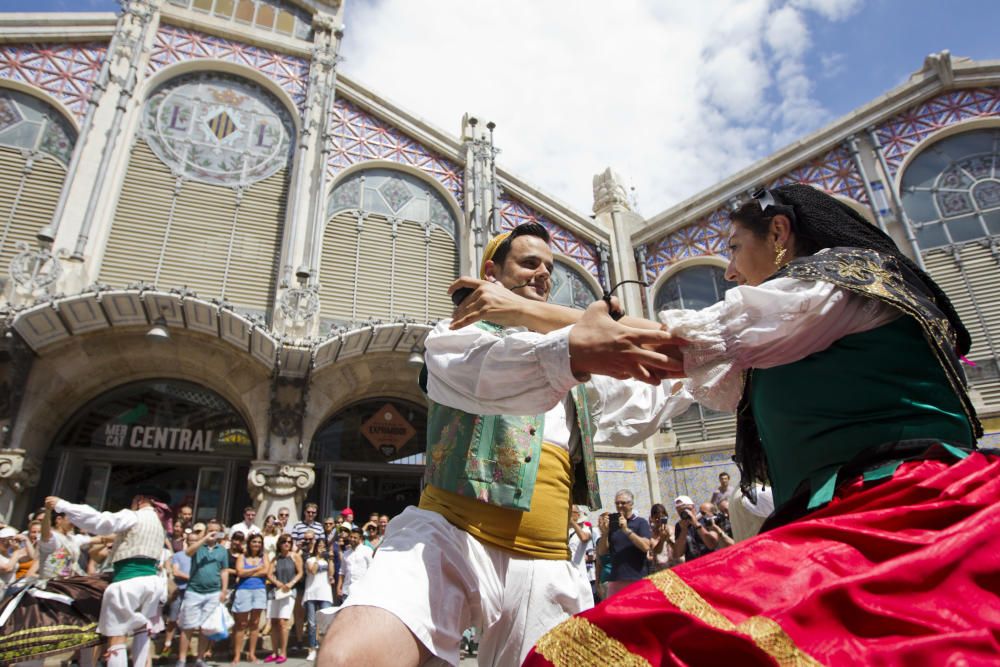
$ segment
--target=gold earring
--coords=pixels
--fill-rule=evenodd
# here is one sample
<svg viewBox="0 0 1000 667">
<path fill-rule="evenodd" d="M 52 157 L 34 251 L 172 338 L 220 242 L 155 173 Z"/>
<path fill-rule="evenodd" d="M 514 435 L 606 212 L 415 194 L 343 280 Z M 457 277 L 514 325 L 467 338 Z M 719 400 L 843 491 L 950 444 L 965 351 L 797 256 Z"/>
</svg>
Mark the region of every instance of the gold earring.
<svg viewBox="0 0 1000 667">
<path fill-rule="evenodd" d="M 783 263 L 787 250 L 779 241 L 776 245 L 776 253 L 774 261 L 776 267 L 781 267 Z"/>
</svg>

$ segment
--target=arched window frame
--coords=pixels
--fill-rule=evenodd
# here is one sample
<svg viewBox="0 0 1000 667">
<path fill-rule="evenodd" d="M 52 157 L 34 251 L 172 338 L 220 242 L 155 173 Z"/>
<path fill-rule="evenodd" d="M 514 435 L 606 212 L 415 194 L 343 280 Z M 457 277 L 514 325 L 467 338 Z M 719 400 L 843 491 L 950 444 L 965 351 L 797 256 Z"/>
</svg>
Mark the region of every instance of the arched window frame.
<svg viewBox="0 0 1000 667">
<path fill-rule="evenodd" d="M 917 234 L 918 243 L 922 251 L 958 246 L 1000 236 L 1000 202 L 990 207 L 981 207 L 972 193 L 980 183 L 993 182 L 995 191 L 1000 192 L 1000 118 L 980 118 L 957 123 L 933 133 L 910 152 L 897 171 L 895 186 L 900 195 L 906 213 Z M 939 184 L 943 175 L 953 167 L 984 155 L 992 155 L 992 175 L 988 177 L 975 176 L 967 171 L 968 176 L 973 177 L 973 183 L 967 187 L 954 190 L 959 194 L 968 193 L 973 209 L 958 214 L 950 215 L 941 211 L 938 197 L 933 194 L 931 202 L 937 214 L 931 219 L 926 219 L 913 208 L 915 203 L 910 197 L 912 191 L 922 192 L 939 190 Z M 950 161 L 947 168 L 937 171 L 932 187 L 907 185 L 907 179 L 931 151 L 940 150 L 944 143 L 978 132 L 993 133 L 992 151 L 970 154 Z M 978 224 L 969 224 L 967 230 L 956 238 L 957 227 L 953 230 L 949 223 L 975 217 Z"/>
</svg>

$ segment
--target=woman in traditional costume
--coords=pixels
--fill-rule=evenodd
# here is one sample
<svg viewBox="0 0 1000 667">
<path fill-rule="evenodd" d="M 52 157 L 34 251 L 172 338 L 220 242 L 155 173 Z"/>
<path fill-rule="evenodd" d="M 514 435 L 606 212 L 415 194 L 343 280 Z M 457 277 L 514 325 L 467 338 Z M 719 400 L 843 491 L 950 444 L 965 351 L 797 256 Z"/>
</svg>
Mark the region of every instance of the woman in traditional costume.
<svg viewBox="0 0 1000 667">
<path fill-rule="evenodd" d="M 47 507 L 41 522 L 41 532 L 37 547 L 39 566 L 37 575 L 0 607 L 0 664 L 40 660 L 49 655 L 97 645 L 102 641 L 96 629 L 102 596 L 109 581 L 97 577 L 83 576 L 78 565 L 81 546 L 88 546 L 90 539 L 74 536 L 70 523 L 63 513 L 53 513 Z M 89 652 L 81 653 L 81 664 L 86 664 Z"/>
<path fill-rule="evenodd" d="M 668 331 L 689 343 L 682 348 L 689 389 L 708 408 L 738 412 L 736 452 L 743 494 L 753 499 L 755 483 L 766 482 L 777 507 L 758 536 L 642 580 L 593 609 L 563 622 L 544 636 L 524 663 L 530 667 L 574 665 L 890 665 L 997 664 L 1000 644 L 1000 456 L 975 449 L 982 430 L 970 400 L 960 361 L 970 348 L 971 338 L 939 285 L 900 252 L 892 240 L 843 203 L 808 186 L 790 185 L 759 193 L 734 214 L 727 277 L 740 283 L 721 302 L 700 311 L 668 310 L 659 315 Z M 538 304 L 520 304 L 522 317 L 534 328 L 565 326 L 572 318 L 541 313 Z M 505 317 L 484 309 L 482 298 L 463 303 L 456 316 Z"/>
</svg>

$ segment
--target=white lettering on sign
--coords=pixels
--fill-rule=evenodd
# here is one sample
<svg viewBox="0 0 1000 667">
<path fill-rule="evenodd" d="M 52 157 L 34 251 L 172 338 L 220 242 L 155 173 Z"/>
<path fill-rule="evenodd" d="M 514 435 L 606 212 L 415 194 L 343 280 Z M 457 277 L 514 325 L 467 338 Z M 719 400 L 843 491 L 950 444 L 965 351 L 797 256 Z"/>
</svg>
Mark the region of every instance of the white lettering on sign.
<svg viewBox="0 0 1000 667">
<path fill-rule="evenodd" d="M 214 446 L 213 431 L 147 426 L 133 426 L 128 442 L 130 447 L 160 450 L 183 451 L 214 452 Z M 107 436 L 106 443 L 110 446 L 123 446 L 113 444 L 111 426 L 107 430 Z M 125 436 L 124 431 L 114 431 L 115 437 L 120 437 L 120 441 L 124 444 Z M 112 428 L 128 428 L 124 425 L 116 425 Z"/>
</svg>

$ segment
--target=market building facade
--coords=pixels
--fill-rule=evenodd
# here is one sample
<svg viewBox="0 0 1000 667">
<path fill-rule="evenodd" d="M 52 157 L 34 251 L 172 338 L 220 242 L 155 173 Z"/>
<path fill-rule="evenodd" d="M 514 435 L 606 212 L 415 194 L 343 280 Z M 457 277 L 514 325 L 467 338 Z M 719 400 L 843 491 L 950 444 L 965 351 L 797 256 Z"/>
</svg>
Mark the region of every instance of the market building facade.
<svg viewBox="0 0 1000 667">
<path fill-rule="evenodd" d="M 417 382 L 423 338 L 435 321 L 451 313 L 445 287 L 458 275 L 474 273 L 485 241 L 494 233 L 532 219 L 551 230 L 556 254 L 553 299 L 582 307 L 619 279 L 644 279 L 650 287 L 627 286 L 622 296 L 627 311 L 643 315 L 663 307 L 701 307 L 723 294 L 727 212 L 759 185 L 802 180 L 848 199 L 922 261 L 951 295 L 974 335 L 972 379 L 992 439 L 1000 429 L 1000 303 L 988 292 L 1000 269 L 1000 183 L 996 169 L 1000 130 L 1000 64 L 952 61 L 946 53 L 933 56 L 910 81 L 871 104 L 666 212 L 645 219 L 631 209 L 621 180 L 610 170 L 595 176 L 593 212 L 575 212 L 497 165 L 493 124 L 466 114 L 457 137 L 418 120 L 338 70 L 343 7 L 329 0 L 130 0 L 121 14 L 0 14 L 0 173 L 8 186 L 0 194 L 0 265 L 4 267 L 0 359 L 0 514 L 16 520 L 51 492 L 113 509 L 136 483 L 155 482 L 202 517 L 235 520 L 246 503 L 263 515 L 313 499 L 325 514 L 343 508 L 397 512 L 419 497 L 427 404 Z M 639 447 L 598 452 L 604 503 L 621 487 L 635 490 L 639 507 L 681 494 L 709 495 L 719 471 L 731 471 L 733 419 L 696 406 Z"/>
</svg>

